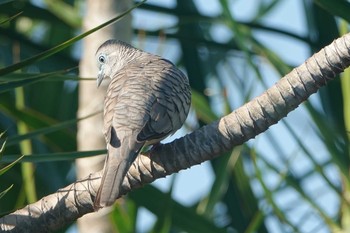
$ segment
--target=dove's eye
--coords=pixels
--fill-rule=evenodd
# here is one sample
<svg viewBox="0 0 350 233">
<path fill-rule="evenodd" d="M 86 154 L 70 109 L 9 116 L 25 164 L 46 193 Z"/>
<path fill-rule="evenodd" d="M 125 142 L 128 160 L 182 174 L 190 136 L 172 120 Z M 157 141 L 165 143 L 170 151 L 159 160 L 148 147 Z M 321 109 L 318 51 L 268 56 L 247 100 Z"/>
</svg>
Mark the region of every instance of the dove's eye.
<svg viewBox="0 0 350 233">
<path fill-rule="evenodd" d="M 106 56 L 104 55 L 100 55 L 98 58 L 99 62 L 101 63 L 105 63 L 106 61 Z"/>
</svg>

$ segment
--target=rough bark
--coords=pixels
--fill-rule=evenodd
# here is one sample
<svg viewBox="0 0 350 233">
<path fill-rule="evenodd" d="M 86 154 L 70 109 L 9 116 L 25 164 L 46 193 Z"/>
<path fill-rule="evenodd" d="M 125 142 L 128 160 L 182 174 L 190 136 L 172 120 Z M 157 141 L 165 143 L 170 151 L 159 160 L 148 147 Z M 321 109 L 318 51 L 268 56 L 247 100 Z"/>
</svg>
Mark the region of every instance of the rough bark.
<svg viewBox="0 0 350 233">
<path fill-rule="evenodd" d="M 243 143 L 268 129 L 271 125 L 275 124 L 301 103 L 350 65 L 350 34 L 347 34 L 308 59 L 305 63 L 296 68 L 264 93 L 230 114 L 211 124 L 203 127 L 190 134 L 171 143 L 158 146 L 148 155 L 140 155 L 134 163 L 123 183 L 121 195 L 140 187 L 157 179 L 201 163 L 207 160 L 212 159 L 235 146 Z M 97 172 L 88 176 L 85 180 L 78 181 L 42 199 L 0 219 L 0 229 L 9 232 L 40 232 L 56 230 L 65 224 L 93 211 L 93 202 L 100 183 L 101 173 Z"/>
<path fill-rule="evenodd" d="M 96 32 L 83 39 L 82 50 L 83 52 L 79 68 L 81 77 L 96 77 L 98 71 L 95 58 L 95 53 L 98 47 L 106 40 L 112 38 L 116 38 L 128 42 L 130 41 L 132 32 L 131 27 L 131 17 L 130 13 L 121 20 L 114 24 Z M 130 8 L 132 2 L 127 0 L 110 0 L 102 1 L 88 0 L 86 3 L 86 13 L 83 20 L 83 30 L 86 31 L 103 23 L 124 11 Z M 94 150 L 107 147 L 102 133 L 103 123 L 103 114 L 99 114 L 79 122 L 78 127 L 77 142 L 79 151 L 90 150 Z M 108 81 L 102 85 L 97 89 L 96 81 L 84 81 L 79 84 L 79 106 L 78 117 L 83 117 L 94 112 L 103 111 L 103 106 L 104 98 Z M 79 232 L 112 232 L 110 221 L 106 215 L 109 209 L 105 209 L 97 214 L 85 216 L 78 221 Z M 101 170 L 105 156 L 97 156 L 93 158 L 78 159 L 76 162 L 77 168 L 77 179 L 85 177 L 90 173 Z"/>
</svg>

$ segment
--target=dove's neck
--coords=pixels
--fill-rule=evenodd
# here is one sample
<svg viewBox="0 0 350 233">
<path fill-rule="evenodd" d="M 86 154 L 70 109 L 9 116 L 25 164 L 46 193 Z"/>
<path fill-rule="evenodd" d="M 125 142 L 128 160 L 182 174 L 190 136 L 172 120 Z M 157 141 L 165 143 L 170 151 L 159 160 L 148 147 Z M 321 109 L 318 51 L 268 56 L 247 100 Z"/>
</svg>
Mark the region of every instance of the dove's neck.
<svg viewBox="0 0 350 233">
<path fill-rule="evenodd" d="M 123 67 L 131 62 L 132 62 L 140 58 L 146 54 L 148 54 L 142 51 L 132 47 L 127 47 L 129 48 L 124 48 L 123 50 L 119 51 L 119 55 L 118 53 L 119 58 L 118 61 L 122 61 L 122 65 L 121 63 L 120 66 Z"/>
<path fill-rule="evenodd" d="M 117 73 L 126 66 L 131 63 L 136 62 L 142 60 L 149 59 L 154 55 L 143 51 L 133 47 L 127 44 L 120 44 L 120 47 L 113 54 L 113 56 L 116 56 L 116 61 L 113 65 L 113 69 L 115 73 Z M 110 76 L 114 78 L 114 75 Z"/>
<path fill-rule="evenodd" d="M 126 60 L 126 64 L 136 60 L 140 58 L 146 54 L 146 53 L 140 50 L 136 49 L 132 49 L 132 51 L 128 51 L 130 52 L 126 55 L 128 56 L 123 58 Z"/>
<path fill-rule="evenodd" d="M 111 67 L 114 68 L 109 70 L 113 73 L 110 77 L 114 77 L 114 74 L 119 72 L 122 69 L 127 65 L 142 56 L 143 52 L 132 47 L 123 47 L 109 54 L 110 57 L 114 60 L 110 62 L 112 63 L 107 67 Z"/>
</svg>

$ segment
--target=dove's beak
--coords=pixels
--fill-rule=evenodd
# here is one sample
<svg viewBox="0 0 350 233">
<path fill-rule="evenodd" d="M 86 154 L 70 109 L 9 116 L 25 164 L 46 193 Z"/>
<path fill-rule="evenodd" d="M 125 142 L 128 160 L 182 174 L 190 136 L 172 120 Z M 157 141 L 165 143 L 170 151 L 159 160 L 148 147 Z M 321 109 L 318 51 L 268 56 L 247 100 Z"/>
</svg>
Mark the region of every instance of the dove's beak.
<svg viewBox="0 0 350 233">
<path fill-rule="evenodd" d="M 98 88 L 101 84 L 104 78 L 104 75 L 101 69 L 98 74 L 97 81 L 97 86 Z"/>
</svg>

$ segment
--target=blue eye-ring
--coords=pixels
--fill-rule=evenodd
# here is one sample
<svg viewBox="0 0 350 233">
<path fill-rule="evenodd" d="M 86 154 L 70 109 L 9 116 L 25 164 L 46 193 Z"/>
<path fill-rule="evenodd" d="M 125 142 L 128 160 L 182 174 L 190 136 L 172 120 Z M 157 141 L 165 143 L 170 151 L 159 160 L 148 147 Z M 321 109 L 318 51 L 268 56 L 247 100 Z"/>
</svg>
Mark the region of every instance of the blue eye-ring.
<svg viewBox="0 0 350 233">
<path fill-rule="evenodd" d="M 105 63 L 106 62 L 106 58 L 105 55 L 100 55 L 98 58 L 99 62 L 101 63 Z"/>
</svg>

